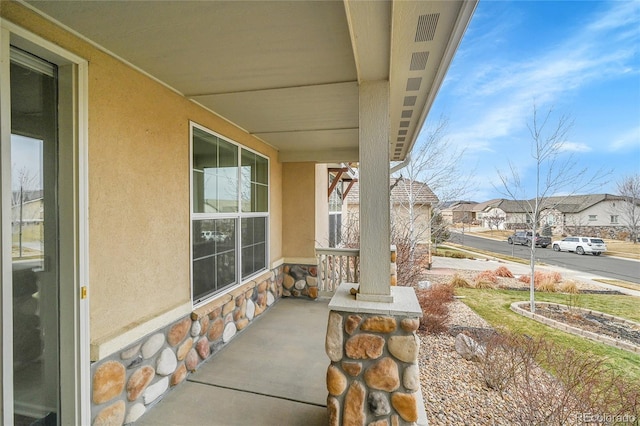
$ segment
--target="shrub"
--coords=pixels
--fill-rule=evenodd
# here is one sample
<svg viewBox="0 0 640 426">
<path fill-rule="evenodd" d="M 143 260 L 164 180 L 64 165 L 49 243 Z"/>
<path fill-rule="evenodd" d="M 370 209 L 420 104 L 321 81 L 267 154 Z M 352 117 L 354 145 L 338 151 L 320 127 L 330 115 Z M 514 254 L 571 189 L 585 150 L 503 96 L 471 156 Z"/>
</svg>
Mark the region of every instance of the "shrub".
<svg viewBox="0 0 640 426">
<path fill-rule="evenodd" d="M 416 294 L 422 310 L 423 316 L 420 321 L 419 329 L 430 334 L 444 333 L 448 329 L 447 325 L 450 315 L 448 304 L 453 300 L 453 288 L 448 285 L 437 285 L 425 290 L 418 290 Z"/>
<path fill-rule="evenodd" d="M 561 283 L 560 288 L 560 292 L 564 293 L 573 294 L 578 294 L 579 290 L 578 286 L 576 282 L 572 280 L 566 280 Z"/>
<path fill-rule="evenodd" d="M 575 424 L 576 413 L 606 413 L 612 417 L 637 419 L 640 412 L 640 391 L 637 385 L 626 379 L 602 358 L 572 349 L 560 349 L 557 345 L 542 338 L 535 339 L 509 333 L 504 333 L 488 341 L 486 348 L 486 357 L 479 367 L 485 385 L 502 393 L 508 390 L 511 396 L 521 402 L 520 408 L 512 413 L 512 422 L 520 424 L 545 424 L 554 425 Z"/>
<path fill-rule="evenodd" d="M 494 288 L 498 282 L 497 276 L 493 271 L 487 270 L 481 272 L 474 277 L 474 286 L 479 289 L 489 289 Z"/>
<path fill-rule="evenodd" d="M 514 276 L 510 270 L 506 267 L 504 266 L 499 266 L 494 272 L 495 275 L 499 277 L 508 278 L 513 278 Z"/>
<path fill-rule="evenodd" d="M 557 287 L 556 282 L 552 279 L 548 277 L 546 277 L 540 281 L 535 288 L 536 290 L 544 292 L 555 292 L 557 291 Z"/>
<path fill-rule="evenodd" d="M 455 273 L 451 279 L 449 283 L 450 286 L 454 288 L 472 288 L 471 284 L 463 277 L 461 276 L 457 273 Z"/>
<path fill-rule="evenodd" d="M 562 281 L 562 277 L 560 273 L 556 272 L 544 273 L 546 272 L 536 271 L 534 274 L 534 288 L 539 289 L 543 282 L 545 287 L 551 287 L 551 283 L 556 284 Z M 523 283 L 530 284 L 530 274 L 519 276 L 518 281 Z"/>
</svg>

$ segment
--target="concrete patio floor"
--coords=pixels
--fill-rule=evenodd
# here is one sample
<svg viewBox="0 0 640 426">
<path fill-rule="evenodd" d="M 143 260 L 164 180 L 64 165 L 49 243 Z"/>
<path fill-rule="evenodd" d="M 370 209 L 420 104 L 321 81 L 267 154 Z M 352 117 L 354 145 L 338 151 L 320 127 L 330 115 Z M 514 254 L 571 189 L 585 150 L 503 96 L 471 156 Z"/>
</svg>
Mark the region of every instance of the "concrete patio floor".
<svg viewBox="0 0 640 426">
<path fill-rule="evenodd" d="M 328 424 L 326 374 L 330 361 L 325 352 L 324 344 L 327 324 L 329 299 L 321 299 L 316 301 L 284 298 L 279 301 L 214 356 L 202 365 L 182 383 L 175 388 L 136 422 L 135 425 L 266 425 L 302 425 L 311 426 Z"/>
</svg>

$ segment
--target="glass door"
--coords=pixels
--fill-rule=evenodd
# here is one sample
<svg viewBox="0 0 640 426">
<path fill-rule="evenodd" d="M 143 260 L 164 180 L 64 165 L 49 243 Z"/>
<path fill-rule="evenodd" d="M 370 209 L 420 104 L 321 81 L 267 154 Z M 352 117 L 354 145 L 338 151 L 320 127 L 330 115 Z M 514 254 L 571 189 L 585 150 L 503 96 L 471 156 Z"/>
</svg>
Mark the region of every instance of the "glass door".
<svg viewBox="0 0 640 426">
<path fill-rule="evenodd" d="M 11 104 L 11 207 L 13 315 L 13 372 L 14 420 L 15 425 L 58 425 L 60 401 L 59 328 L 59 294 L 60 284 L 59 261 L 58 139 L 57 134 L 57 69 L 55 65 L 18 49 L 12 47 L 10 70 Z"/>
</svg>

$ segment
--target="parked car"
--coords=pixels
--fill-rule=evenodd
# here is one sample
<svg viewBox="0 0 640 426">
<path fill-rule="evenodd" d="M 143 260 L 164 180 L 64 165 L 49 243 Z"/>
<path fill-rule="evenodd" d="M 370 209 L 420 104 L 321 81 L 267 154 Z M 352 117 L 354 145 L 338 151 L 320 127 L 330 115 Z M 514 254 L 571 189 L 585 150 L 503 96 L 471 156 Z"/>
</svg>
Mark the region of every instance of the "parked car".
<svg viewBox="0 0 640 426">
<path fill-rule="evenodd" d="M 588 253 L 598 256 L 607 250 L 605 242 L 601 238 L 581 237 L 575 237 L 567 237 L 561 240 L 553 242 L 552 247 L 554 251 L 569 251 L 581 255 Z"/>
<path fill-rule="evenodd" d="M 532 239 L 533 233 L 532 231 L 516 231 L 515 233 L 508 237 L 507 242 L 510 244 L 519 244 L 524 245 L 531 246 L 533 238 Z M 551 238 L 549 237 L 541 236 L 536 232 L 535 241 L 535 245 L 540 247 L 545 248 L 551 244 Z"/>
<path fill-rule="evenodd" d="M 224 242 L 227 240 L 227 236 L 223 233 L 219 231 L 202 231 L 202 238 L 208 241 L 220 242 Z"/>
</svg>

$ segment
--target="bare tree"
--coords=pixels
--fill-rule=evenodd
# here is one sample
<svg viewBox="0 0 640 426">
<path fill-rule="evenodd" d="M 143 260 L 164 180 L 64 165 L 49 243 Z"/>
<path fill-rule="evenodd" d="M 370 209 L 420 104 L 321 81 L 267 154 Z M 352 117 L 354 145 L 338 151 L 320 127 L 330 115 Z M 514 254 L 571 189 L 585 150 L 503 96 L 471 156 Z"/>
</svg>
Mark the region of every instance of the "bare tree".
<svg viewBox="0 0 640 426">
<path fill-rule="evenodd" d="M 485 219 L 490 230 L 491 230 L 495 227 L 496 230 L 498 230 L 501 224 L 505 222 L 506 219 L 505 216 L 498 214 L 494 212 L 492 215 L 486 216 L 483 218 Z"/>
<path fill-rule="evenodd" d="M 38 176 L 34 174 L 28 169 L 25 167 L 16 170 L 13 183 L 12 198 L 12 221 L 17 224 L 18 230 L 19 257 L 23 257 L 23 233 L 25 220 L 30 219 L 34 219 L 34 217 L 25 217 L 24 207 L 25 203 L 32 200 L 38 183 Z"/>
<path fill-rule="evenodd" d="M 592 173 L 589 168 L 578 168 L 579 163 L 572 154 L 567 152 L 567 137 L 574 123 L 570 115 L 562 114 L 554 121 L 554 111 L 551 107 L 546 113 L 540 114 L 534 103 L 532 120 L 526 124 L 531 138 L 530 155 L 533 160 L 534 176 L 526 178 L 528 182 L 534 182 L 533 189 L 525 186 L 518 171 L 518 165 L 509 160 L 509 170 L 506 174 L 498 170 L 498 174 L 503 188 L 495 188 L 519 204 L 523 211 L 530 216 L 533 239 L 537 233 L 542 211 L 546 209 L 554 209 L 568 197 L 577 193 L 595 188 L 609 172 L 599 169 Z M 536 244 L 530 244 L 530 311 L 535 313 L 535 274 Z"/>
<path fill-rule="evenodd" d="M 635 174 L 623 178 L 617 182 L 617 193 L 625 199 L 622 202 L 617 204 L 616 208 L 619 213 L 622 224 L 630 234 L 631 241 L 636 244 L 639 236 L 640 222 L 640 174 Z"/>
<path fill-rule="evenodd" d="M 466 151 L 456 148 L 450 139 L 446 137 L 448 122 L 447 117 L 441 117 L 433 127 L 428 127 L 423 131 L 424 136 L 412 152 L 409 161 L 400 171 L 400 177 L 403 181 L 403 185 L 398 185 L 397 191 L 403 191 L 402 201 L 394 206 L 401 211 L 392 216 L 392 238 L 399 238 L 409 246 L 408 255 L 408 267 L 413 267 L 415 259 L 416 249 L 419 242 L 431 239 L 432 220 L 435 216 L 424 209 L 415 208 L 422 204 L 426 191 L 433 192 L 437 197 L 438 201 L 431 205 L 431 209 L 438 210 L 442 201 L 460 198 L 470 190 L 472 171 L 463 171 L 460 165 Z"/>
</svg>

